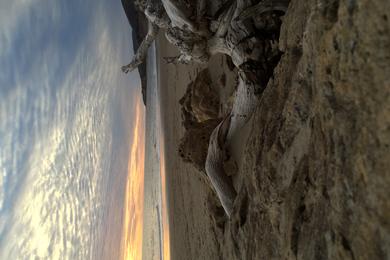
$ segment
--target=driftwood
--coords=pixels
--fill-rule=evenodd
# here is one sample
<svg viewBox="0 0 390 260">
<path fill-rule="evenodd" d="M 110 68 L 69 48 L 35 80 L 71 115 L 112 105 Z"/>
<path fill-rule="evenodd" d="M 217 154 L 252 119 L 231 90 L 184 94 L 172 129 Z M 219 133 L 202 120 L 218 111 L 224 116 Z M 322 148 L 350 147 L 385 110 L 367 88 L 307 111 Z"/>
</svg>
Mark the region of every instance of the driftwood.
<svg viewBox="0 0 390 260">
<path fill-rule="evenodd" d="M 164 29 L 167 40 L 180 50 L 180 56 L 168 58 L 166 62 L 175 63 L 181 63 L 196 62 L 205 63 L 215 54 L 222 53 L 230 56 L 233 63 L 239 70 L 239 82 L 232 111 L 214 130 L 211 134 L 206 161 L 205 169 L 228 216 L 232 214 L 236 193 L 230 177 L 226 175 L 223 166 L 227 157 L 229 143 L 234 136 L 250 118 L 258 102 L 258 95 L 265 87 L 279 56 L 275 39 L 267 39 L 256 34 L 257 29 L 253 19 L 264 13 L 275 11 L 284 13 L 287 9 L 289 0 L 265 0 L 261 1 L 249 0 L 219 0 L 213 1 L 199 0 L 195 1 L 183 0 L 137 0 L 137 4 L 142 12 L 144 12 L 149 22 L 149 32 L 136 53 L 131 63 L 121 68 L 126 73 L 134 69 L 145 60 L 148 48 L 156 37 L 160 29 Z M 222 7 L 218 10 L 212 10 L 217 4 Z"/>
<path fill-rule="evenodd" d="M 206 171 L 210 179 L 227 214 L 230 217 L 233 210 L 233 204 L 236 193 L 230 178 L 225 172 L 223 165 L 228 158 L 227 151 L 232 139 L 249 120 L 258 103 L 258 98 L 255 94 L 256 86 L 250 82 L 247 82 L 245 72 L 240 72 L 239 74 L 240 78 L 232 110 L 228 116 L 215 128 L 210 138 L 208 153 L 206 160 Z"/>
<path fill-rule="evenodd" d="M 210 138 L 208 150 L 205 167 L 207 175 L 208 175 L 212 184 L 215 189 L 217 194 L 226 213 L 230 217 L 233 210 L 233 204 L 237 194 L 235 189 L 229 176 L 225 173 L 223 165 L 227 158 L 227 141 L 226 137 L 231 123 L 231 118 L 232 117 L 228 116 L 216 127 L 212 133 Z"/>
<path fill-rule="evenodd" d="M 287 10 L 288 5 L 289 1 L 287 0 L 266 0 L 260 2 L 254 6 L 250 6 L 252 7 L 246 9 L 238 16 L 238 20 L 244 21 L 243 20 L 251 18 L 257 15 L 264 14 L 262 13 L 273 11 L 277 11 L 286 12 Z"/>
<path fill-rule="evenodd" d="M 145 61 L 147 55 L 147 51 L 154 41 L 159 31 L 159 27 L 155 24 L 149 21 L 148 26 L 148 32 L 137 51 L 133 58 L 133 60 L 127 65 L 122 67 L 122 72 L 126 73 L 130 72 L 137 68 L 139 65 Z"/>
</svg>

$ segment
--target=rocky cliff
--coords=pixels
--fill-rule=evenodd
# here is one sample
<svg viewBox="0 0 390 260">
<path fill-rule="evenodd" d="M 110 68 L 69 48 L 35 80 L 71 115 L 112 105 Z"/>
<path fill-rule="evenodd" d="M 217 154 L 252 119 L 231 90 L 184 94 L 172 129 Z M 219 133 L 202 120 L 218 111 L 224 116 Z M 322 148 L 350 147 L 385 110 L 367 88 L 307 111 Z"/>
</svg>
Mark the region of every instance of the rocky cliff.
<svg viewBox="0 0 390 260">
<path fill-rule="evenodd" d="M 264 92 L 251 122 L 251 129 L 245 151 L 243 166 L 235 177 L 239 192 L 232 219 L 215 226 L 221 259 L 389 259 L 390 243 L 390 147 L 390 2 L 386 0 L 310 0 L 306 1 L 292 0 L 283 21 L 279 45 L 283 54 Z"/>
</svg>

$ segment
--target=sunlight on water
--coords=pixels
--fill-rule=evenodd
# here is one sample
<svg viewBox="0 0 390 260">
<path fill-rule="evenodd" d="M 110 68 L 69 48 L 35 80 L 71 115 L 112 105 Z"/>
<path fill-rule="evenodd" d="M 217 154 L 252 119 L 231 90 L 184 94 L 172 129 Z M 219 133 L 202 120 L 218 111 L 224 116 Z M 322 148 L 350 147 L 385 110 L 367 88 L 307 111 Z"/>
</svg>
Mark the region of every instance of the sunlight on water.
<svg viewBox="0 0 390 260">
<path fill-rule="evenodd" d="M 170 244 L 169 221 L 168 209 L 167 198 L 167 189 L 166 178 L 165 165 L 164 142 L 164 137 L 162 133 L 161 127 L 161 123 L 160 126 L 160 132 L 161 130 L 160 137 L 160 166 L 162 193 L 162 216 L 163 224 L 162 222 L 163 228 L 163 259 L 166 260 L 170 260 Z"/>
<path fill-rule="evenodd" d="M 143 218 L 144 180 L 144 159 L 145 153 L 144 120 L 145 114 L 143 105 L 141 100 L 138 99 L 136 107 L 136 113 L 135 126 L 133 136 L 128 168 L 128 174 L 126 190 L 124 225 L 122 239 L 123 237 L 121 248 L 123 255 L 122 259 L 129 260 L 142 260 L 142 240 Z"/>
<path fill-rule="evenodd" d="M 160 166 L 161 188 L 162 217 L 163 241 L 163 260 L 170 260 L 170 244 L 169 209 L 167 194 L 166 170 L 165 163 L 165 145 L 163 125 L 162 118 L 161 108 L 160 89 L 157 92 L 158 99 L 157 116 L 157 122 L 159 133 L 158 133 L 160 145 L 159 144 L 160 154 Z"/>
</svg>

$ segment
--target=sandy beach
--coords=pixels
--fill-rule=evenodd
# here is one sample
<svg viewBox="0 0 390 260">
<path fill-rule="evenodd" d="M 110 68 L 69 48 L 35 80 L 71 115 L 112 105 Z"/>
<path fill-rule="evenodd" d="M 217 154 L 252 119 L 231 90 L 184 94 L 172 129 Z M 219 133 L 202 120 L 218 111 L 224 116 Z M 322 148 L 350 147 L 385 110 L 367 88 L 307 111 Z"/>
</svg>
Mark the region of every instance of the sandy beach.
<svg viewBox="0 0 390 260">
<path fill-rule="evenodd" d="M 179 140 L 184 134 L 181 117 L 181 108 L 179 101 L 184 94 L 188 83 L 195 78 L 195 76 L 200 69 L 198 66 L 178 65 L 167 65 L 163 58 L 177 55 L 175 48 L 166 41 L 164 35 L 161 35 L 157 42 L 157 52 L 160 98 L 161 102 L 162 123 L 164 131 L 165 145 L 166 180 L 169 214 L 170 236 L 171 259 L 218 259 L 219 255 L 217 244 L 213 230 L 213 224 L 211 216 L 206 204 L 208 197 L 212 192 L 202 174 L 190 164 L 184 163 L 178 155 Z"/>
<path fill-rule="evenodd" d="M 183 161 L 178 152 L 180 141 L 184 134 L 183 118 L 179 101 L 185 93 L 189 83 L 193 81 L 201 70 L 207 68 L 214 83 L 218 82 L 221 77 L 226 77 L 225 86 L 222 90 L 220 85 L 215 84 L 215 90 L 219 95 L 221 102 L 220 115 L 221 119 L 225 113 L 224 105 L 234 90 L 236 82 L 236 75 L 228 67 L 224 56 L 213 57 L 207 65 L 189 64 L 166 64 L 164 57 L 175 57 L 178 53 L 174 46 L 167 42 L 164 35 L 160 35 L 156 43 L 157 54 L 159 94 L 161 105 L 161 117 L 165 151 L 166 186 L 168 202 L 170 237 L 171 259 L 221 259 L 222 254 L 220 247 L 223 234 L 216 224 L 215 212 L 209 208 L 221 207 L 215 193 L 207 176 L 191 164 Z M 242 129 L 242 134 L 234 139 L 230 147 L 232 155 L 238 166 L 242 164 L 242 157 L 249 131 L 250 123 Z M 242 181 L 238 178 L 233 178 L 235 187 L 239 189 Z"/>
</svg>

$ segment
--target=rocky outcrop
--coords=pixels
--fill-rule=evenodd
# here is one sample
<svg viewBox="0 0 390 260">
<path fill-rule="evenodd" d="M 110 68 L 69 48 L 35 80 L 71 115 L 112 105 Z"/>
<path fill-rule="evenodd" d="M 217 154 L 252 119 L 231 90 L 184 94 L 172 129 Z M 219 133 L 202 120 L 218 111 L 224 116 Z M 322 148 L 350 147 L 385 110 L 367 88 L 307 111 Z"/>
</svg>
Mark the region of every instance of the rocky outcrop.
<svg viewBox="0 0 390 260">
<path fill-rule="evenodd" d="M 179 101 L 182 107 L 182 119 L 183 125 L 186 130 L 184 136 L 180 141 L 179 150 L 179 154 L 183 159 L 186 162 L 192 163 L 200 172 L 205 172 L 205 162 L 207 154 L 207 150 L 211 133 L 221 120 L 218 116 L 219 110 L 219 98 L 213 86 L 208 69 L 205 69 L 199 73 L 194 81 L 189 84 L 185 94 L 180 101 Z"/>
<path fill-rule="evenodd" d="M 201 122 L 192 122 L 181 139 L 179 147 L 179 155 L 185 162 L 190 163 L 195 167 L 201 172 L 205 173 L 205 163 L 207 155 L 207 150 L 211 133 L 214 129 L 219 123 L 221 119 L 211 119 Z"/>
<path fill-rule="evenodd" d="M 219 98 L 217 93 L 215 89 L 212 85 L 210 74 L 208 69 L 204 69 L 197 75 L 196 79 L 187 86 L 186 92 L 182 99 L 178 102 L 182 105 L 182 110 L 184 126 L 187 130 L 188 126 L 188 122 L 202 122 L 210 119 L 214 119 L 218 117 L 219 109 Z"/>
<path fill-rule="evenodd" d="M 390 19 L 389 14 L 390 2 L 385 0 L 368 1 L 314 0 L 304 1 L 292 0 L 283 21 L 279 45 L 284 54 L 275 70 L 273 79 L 269 82 L 254 115 L 250 137 L 247 143 L 243 166 L 235 179 L 240 185 L 232 219 L 225 224 L 222 231 L 217 226 L 223 259 L 388 259 L 390 255 L 390 206 L 389 202 L 390 192 L 390 154 Z"/>
</svg>

